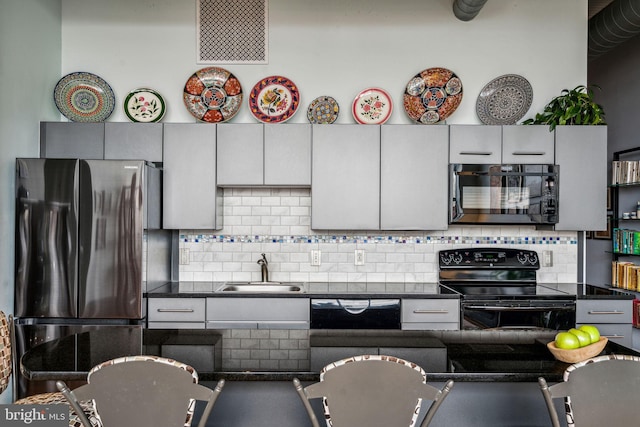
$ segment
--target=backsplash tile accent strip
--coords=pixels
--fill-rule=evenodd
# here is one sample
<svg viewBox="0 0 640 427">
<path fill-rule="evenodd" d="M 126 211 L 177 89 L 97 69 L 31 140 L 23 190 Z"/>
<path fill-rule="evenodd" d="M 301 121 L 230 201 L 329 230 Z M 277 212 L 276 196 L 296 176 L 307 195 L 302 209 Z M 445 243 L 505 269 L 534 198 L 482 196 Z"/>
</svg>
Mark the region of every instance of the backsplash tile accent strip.
<svg viewBox="0 0 640 427">
<path fill-rule="evenodd" d="M 270 280 L 282 281 L 327 282 L 330 290 L 348 283 L 432 283 L 437 281 L 437 252 L 441 250 L 477 246 L 500 246 L 553 252 L 553 266 L 541 268 L 538 272 L 538 282 L 576 283 L 577 279 L 578 247 L 577 233 L 537 230 L 532 226 L 455 226 L 446 231 L 420 232 L 411 233 L 407 232 L 312 230 L 310 216 L 311 197 L 309 189 L 249 188 L 225 188 L 224 193 L 224 228 L 220 230 L 180 230 L 179 248 L 189 249 L 189 264 L 180 266 L 180 280 L 202 282 L 260 280 L 260 269 L 256 262 L 264 252 L 269 262 Z M 310 250 L 321 250 L 321 265 L 310 266 Z M 365 251 L 365 265 L 354 265 L 356 249 Z"/>
</svg>

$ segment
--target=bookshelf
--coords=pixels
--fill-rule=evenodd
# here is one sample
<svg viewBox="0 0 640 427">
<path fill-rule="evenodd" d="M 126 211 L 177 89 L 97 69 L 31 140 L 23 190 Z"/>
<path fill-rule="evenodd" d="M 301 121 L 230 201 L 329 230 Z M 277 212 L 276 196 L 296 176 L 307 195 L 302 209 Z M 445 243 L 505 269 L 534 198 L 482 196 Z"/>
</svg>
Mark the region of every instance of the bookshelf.
<svg viewBox="0 0 640 427">
<path fill-rule="evenodd" d="M 640 199 L 640 146 L 630 149 L 619 151 L 613 153 L 611 184 L 609 188 L 611 205 L 612 251 L 612 287 L 640 292 L 640 218 L 638 214 Z"/>
</svg>

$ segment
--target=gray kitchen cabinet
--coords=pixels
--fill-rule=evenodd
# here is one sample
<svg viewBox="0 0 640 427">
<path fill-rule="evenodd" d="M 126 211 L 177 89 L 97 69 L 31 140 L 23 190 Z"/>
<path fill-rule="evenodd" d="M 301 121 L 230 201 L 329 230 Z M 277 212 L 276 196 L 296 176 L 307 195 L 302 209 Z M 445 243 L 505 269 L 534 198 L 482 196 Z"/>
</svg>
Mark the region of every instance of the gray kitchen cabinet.
<svg viewBox="0 0 640 427">
<path fill-rule="evenodd" d="M 254 329 L 309 329 L 310 321 L 310 302 L 308 298 L 207 298 L 206 319 L 206 328 L 211 329 L 239 328 Z"/>
<path fill-rule="evenodd" d="M 221 192 L 217 192 L 216 181 L 216 125 L 209 124 L 167 123 L 164 127 L 163 162 L 163 229 L 218 229 L 222 227 L 222 206 Z"/>
<path fill-rule="evenodd" d="M 149 298 L 147 316 L 149 329 L 205 329 L 206 307 L 206 298 Z"/>
<path fill-rule="evenodd" d="M 578 327 L 584 324 L 588 324 L 596 326 L 599 330 L 601 335 L 606 337 L 610 340 L 617 343 L 630 348 L 632 347 L 632 339 L 633 327 L 632 323 L 633 313 L 633 300 L 629 299 L 620 300 L 596 299 L 590 300 L 582 299 L 578 299 L 576 303 L 576 324 Z"/>
<path fill-rule="evenodd" d="M 554 136 L 554 132 L 550 131 L 548 125 L 513 125 L 502 127 L 502 164 L 555 164 Z"/>
<path fill-rule="evenodd" d="M 311 196 L 312 200 L 311 215 L 312 229 L 378 230 L 380 225 L 380 126 L 374 125 L 313 125 L 312 164 L 312 179 Z"/>
<path fill-rule="evenodd" d="M 286 124 L 276 124 L 264 125 L 264 185 L 271 186 L 309 187 L 311 183 L 311 124 L 294 124 L 288 123 Z"/>
<path fill-rule="evenodd" d="M 448 226 L 447 208 L 448 202 L 448 159 L 449 147 L 448 138 L 449 134 L 447 126 L 419 126 L 385 125 L 381 129 L 380 230 L 446 230 Z"/>
<path fill-rule="evenodd" d="M 40 158 L 70 158 L 93 159 L 104 159 L 104 147 L 105 123 L 47 122 L 40 122 Z"/>
<path fill-rule="evenodd" d="M 143 160 L 154 162 L 162 162 L 163 130 L 163 123 L 122 123 L 108 122 L 104 124 L 104 159 L 120 159 Z"/>
<path fill-rule="evenodd" d="M 244 186 L 257 186 L 263 184 L 264 168 L 264 126 L 260 124 L 218 124 L 217 129 L 217 149 L 218 153 L 217 180 L 218 185 L 223 186 L 235 185 Z"/>
<path fill-rule="evenodd" d="M 311 178 L 311 124 L 275 124 L 270 125 L 256 124 L 219 124 L 217 133 L 218 155 L 218 186 L 275 186 L 306 187 L 310 186 Z"/>
<path fill-rule="evenodd" d="M 437 299 L 402 299 L 402 322 L 401 326 L 403 330 L 460 330 L 460 312 L 459 299 Z"/>
<path fill-rule="evenodd" d="M 574 230 L 606 230 L 607 226 L 606 200 L 607 184 L 607 126 L 557 126 L 555 130 L 555 156 L 559 169 L 558 191 L 559 195 L 559 221 L 555 226 L 555 231 Z"/>
<path fill-rule="evenodd" d="M 500 164 L 502 161 L 502 127 L 495 125 L 450 125 L 450 152 L 449 163 L 476 164 Z"/>
</svg>

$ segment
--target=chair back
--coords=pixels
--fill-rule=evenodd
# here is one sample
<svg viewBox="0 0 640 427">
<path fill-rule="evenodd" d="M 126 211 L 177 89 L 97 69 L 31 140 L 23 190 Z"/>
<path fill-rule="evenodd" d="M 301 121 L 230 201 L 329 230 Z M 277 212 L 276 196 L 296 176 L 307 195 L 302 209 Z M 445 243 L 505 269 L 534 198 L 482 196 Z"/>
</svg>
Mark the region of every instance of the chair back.
<svg viewBox="0 0 640 427">
<path fill-rule="evenodd" d="M 414 426 L 420 411 L 421 402 L 425 399 L 434 401 L 421 425 L 426 426 L 453 384 L 451 380 L 442 391 L 426 384 L 426 373 L 416 364 L 391 356 L 365 355 L 341 360 L 328 365 L 321 371 L 320 382 L 310 385 L 301 393 L 301 387 L 297 387 L 302 399 L 322 398 L 327 425 L 335 427 L 367 427 Z"/>
<path fill-rule="evenodd" d="M 71 402 L 94 400 L 97 413 L 104 426 L 122 426 L 153 427 L 162 425 L 171 426 L 182 426 L 192 411 L 195 400 L 207 401 L 207 406 L 199 425 L 203 426 L 223 385 L 221 381 L 215 391 L 197 384 L 197 374 L 194 369 L 174 360 L 150 356 L 136 356 L 111 360 L 95 367 L 88 374 L 88 383 L 70 392 L 61 388 Z"/>
<path fill-rule="evenodd" d="M 0 310 L 0 395 L 8 387 L 12 369 L 11 350 L 11 328 L 10 324 L 11 322 L 10 318 L 8 319 L 4 312 Z"/>
<path fill-rule="evenodd" d="M 542 389 L 549 411 L 555 412 L 555 406 L 549 404 L 552 398 L 564 397 L 567 422 L 569 427 L 575 426 L 580 427 L 613 425 L 634 425 L 638 424 L 637 406 L 637 397 L 640 381 L 640 357 L 621 355 L 604 355 L 574 364 L 567 368 L 564 374 L 564 382 Z M 554 417 L 552 413 L 552 422 Z"/>
</svg>

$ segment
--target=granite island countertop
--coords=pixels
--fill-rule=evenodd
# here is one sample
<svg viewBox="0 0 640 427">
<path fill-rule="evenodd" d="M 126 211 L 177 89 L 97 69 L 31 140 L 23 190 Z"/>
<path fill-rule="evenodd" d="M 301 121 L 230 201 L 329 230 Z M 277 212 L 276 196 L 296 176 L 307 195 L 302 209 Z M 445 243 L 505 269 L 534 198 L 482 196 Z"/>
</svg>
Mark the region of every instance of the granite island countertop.
<svg viewBox="0 0 640 427">
<path fill-rule="evenodd" d="M 546 343 L 553 338 L 553 332 L 540 333 L 531 331 L 450 331 L 274 330 L 150 330 L 132 326 L 113 326 L 75 334 L 41 344 L 28 351 L 21 360 L 21 373 L 30 380 L 84 380 L 91 367 L 115 357 L 138 354 L 151 354 L 178 359 L 195 367 L 203 381 L 212 381 L 223 378 L 230 381 L 291 381 L 295 376 L 303 381 L 318 381 L 319 371 L 312 368 L 314 349 L 332 347 L 347 351 L 361 351 L 370 352 L 383 348 L 386 353 L 416 351 L 420 354 L 431 349 L 445 350 L 446 362 L 441 372 L 428 371 L 429 381 L 445 381 L 451 378 L 457 381 L 488 382 L 535 382 L 541 375 L 549 381 L 560 381 L 563 373 L 569 364 L 555 360 L 546 347 Z M 609 342 L 603 353 L 640 355 L 634 350 Z"/>
</svg>

